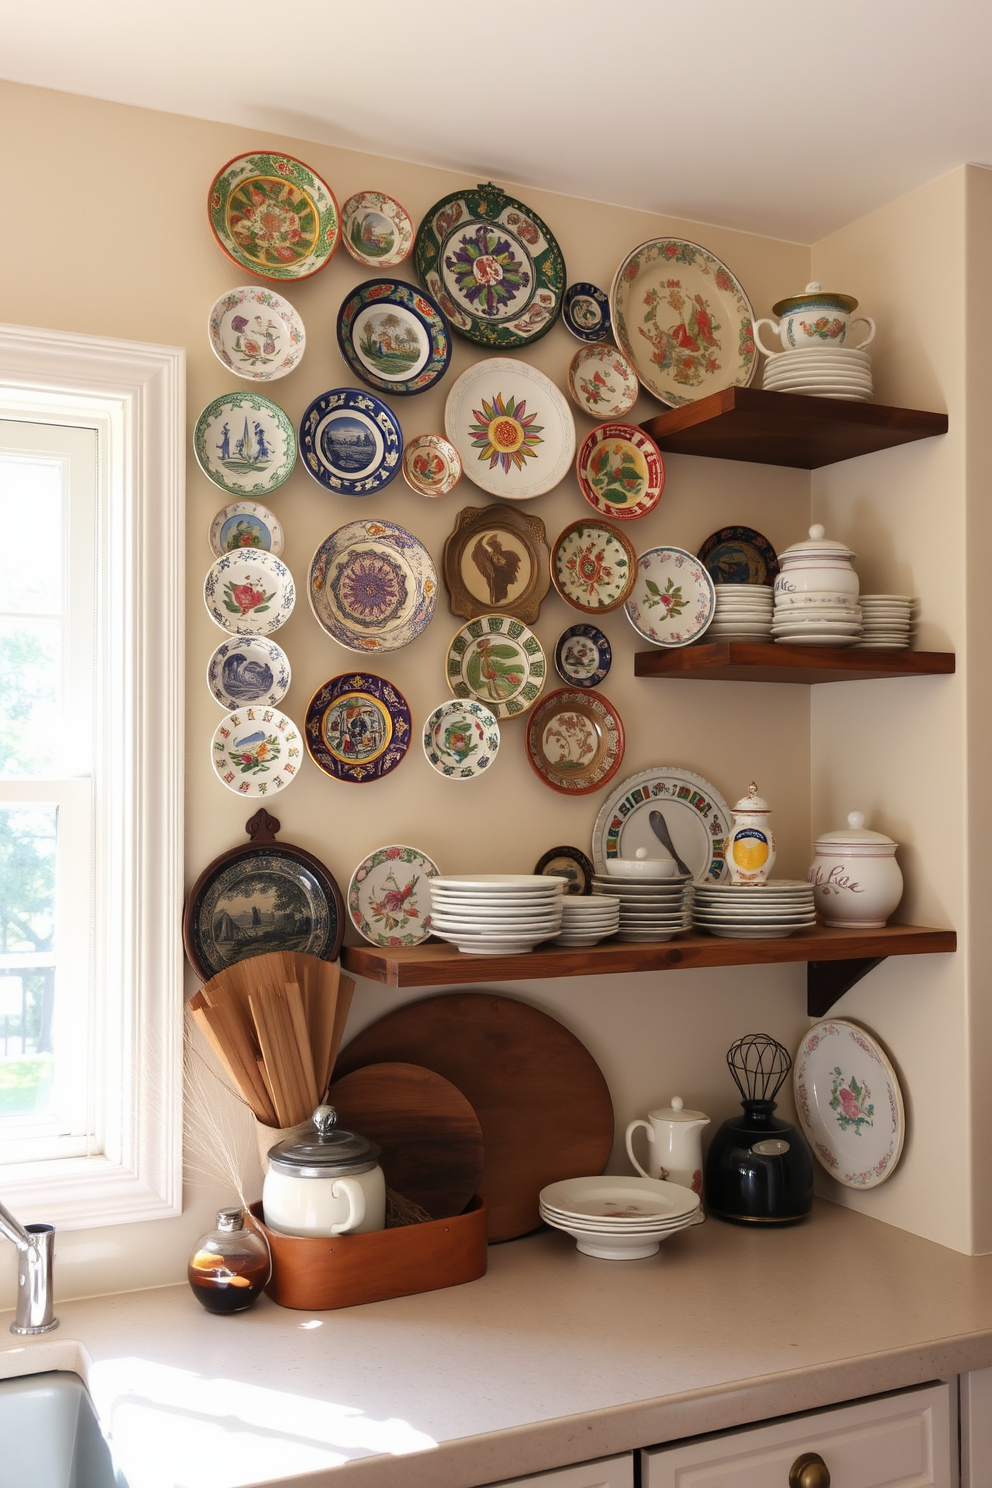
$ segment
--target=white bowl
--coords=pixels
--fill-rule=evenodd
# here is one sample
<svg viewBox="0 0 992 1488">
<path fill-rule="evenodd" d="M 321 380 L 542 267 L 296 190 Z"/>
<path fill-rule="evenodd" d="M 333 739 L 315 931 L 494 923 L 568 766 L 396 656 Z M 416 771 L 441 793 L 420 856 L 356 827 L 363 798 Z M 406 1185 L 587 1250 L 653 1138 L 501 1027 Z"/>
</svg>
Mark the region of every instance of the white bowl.
<svg viewBox="0 0 992 1488">
<path fill-rule="evenodd" d="M 646 858 L 640 859 L 608 859 L 606 863 L 607 871 L 610 876 L 643 879 L 663 879 L 673 877 L 678 870 L 674 858 Z"/>
</svg>

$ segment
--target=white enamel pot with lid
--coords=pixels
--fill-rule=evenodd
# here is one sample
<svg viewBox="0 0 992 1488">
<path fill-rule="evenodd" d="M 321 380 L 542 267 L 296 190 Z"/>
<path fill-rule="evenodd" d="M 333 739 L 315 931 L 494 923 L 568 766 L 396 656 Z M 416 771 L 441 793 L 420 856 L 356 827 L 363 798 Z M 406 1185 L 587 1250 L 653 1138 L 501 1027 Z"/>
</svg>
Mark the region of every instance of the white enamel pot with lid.
<svg viewBox="0 0 992 1488">
<path fill-rule="evenodd" d="M 879 928 L 884 926 L 900 902 L 903 891 L 903 878 L 895 856 L 898 844 L 884 834 L 866 829 L 864 813 L 853 811 L 847 817 L 848 828 L 823 834 L 815 843 L 815 856 L 807 876 L 814 889 L 814 899 L 823 925 L 843 928 Z"/>
<path fill-rule="evenodd" d="M 782 595 L 808 591 L 846 593 L 856 597 L 859 593 L 859 580 L 851 562 L 857 555 L 842 542 L 827 538 L 822 524 L 813 524 L 809 530 L 809 539 L 790 546 L 779 557 L 780 571 L 774 586 L 776 599 Z"/>
<path fill-rule="evenodd" d="M 385 1224 L 385 1180 L 377 1161 L 381 1148 L 363 1136 L 338 1128 L 335 1108 L 323 1104 L 315 1110 L 311 1125 L 269 1149 L 268 1168 L 263 1184 L 262 1199 L 264 1221 L 270 1228 L 287 1235 L 321 1237 L 382 1230 Z"/>
</svg>

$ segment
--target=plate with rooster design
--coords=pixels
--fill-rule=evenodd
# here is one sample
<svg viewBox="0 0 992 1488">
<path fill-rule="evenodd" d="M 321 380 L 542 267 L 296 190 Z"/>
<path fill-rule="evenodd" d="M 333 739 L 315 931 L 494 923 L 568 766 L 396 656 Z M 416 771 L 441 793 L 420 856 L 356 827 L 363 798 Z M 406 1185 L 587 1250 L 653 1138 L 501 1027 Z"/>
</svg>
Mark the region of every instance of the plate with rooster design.
<svg viewBox="0 0 992 1488">
<path fill-rule="evenodd" d="M 347 897 L 348 913 L 357 930 L 371 944 L 386 947 L 412 946 L 424 942 L 431 934 L 431 899 L 427 883 L 440 872 L 433 860 L 416 848 L 403 845 L 391 845 L 372 852 L 357 865 L 350 880 Z"/>
<path fill-rule="evenodd" d="M 605 786 L 617 771 L 624 754 L 624 729 L 619 713 L 603 694 L 563 688 L 544 697 L 533 711 L 528 721 L 525 741 L 529 762 L 542 781 L 552 789 L 571 796 L 588 794 Z"/>
<path fill-rule="evenodd" d="M 395 650 L 410 643 L 431 623 L 437 604 L 438 576 L 428 549 L 407 529 L 382 519 L 350 522 L 329 535 L 318 547 L 311 563 L 308 580 L 308 595 L 315 618 L 328 635 L 349 650 L 368 652 Z"/>
</svg>

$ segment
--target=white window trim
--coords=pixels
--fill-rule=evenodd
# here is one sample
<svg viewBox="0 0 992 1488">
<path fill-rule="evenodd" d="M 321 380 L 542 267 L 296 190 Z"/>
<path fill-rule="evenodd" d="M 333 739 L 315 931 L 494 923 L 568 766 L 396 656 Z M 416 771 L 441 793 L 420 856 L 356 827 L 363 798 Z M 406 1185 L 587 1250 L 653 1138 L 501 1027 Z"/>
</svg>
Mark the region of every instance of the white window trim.
<svg viewBox="0 0 992 1488">
<path fill-rule="evenodd" d="M 185 353 L 184 349 L 0 324 L 0 404 L 8 417 L 64 423 L 100 423 L 104 439 L 108 479 L 124 506 L 113 560 L 123 602 L 130 692 L 113 723 L 119 731 L 119 767 L 130 787 L 123 812 L 111 818 L 106 850 L 122 900 L 115 910 L 120 935 L 118 976 L 125 994 L 101 1022 L 101 1062 L 106 1069 L 104 1123 L 114 1155 L 0 1167 L 0 1196 L 21 1219 L 52 1222 L 66 1230 L 176 1216 L 182 1208 L 182 950 L 179 931 L 183 891 Z"/>
</svg>

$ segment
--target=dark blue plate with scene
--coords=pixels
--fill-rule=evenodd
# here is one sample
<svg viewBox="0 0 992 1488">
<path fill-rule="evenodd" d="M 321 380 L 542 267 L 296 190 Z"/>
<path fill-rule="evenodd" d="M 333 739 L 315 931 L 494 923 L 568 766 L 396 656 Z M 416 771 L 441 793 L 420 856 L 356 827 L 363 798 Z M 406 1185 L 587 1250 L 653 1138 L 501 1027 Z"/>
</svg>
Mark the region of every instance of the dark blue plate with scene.
<svg viewBox="0 0 992 1488">
<path fill-rule="evenodd" d="M 318 483 L 334 493 L 360 497 L 380 491 L 393 480 L 401 468 L 403 440 L 400 424 L 389 407 L 374 395 L 355 388 L 338 388 L 327 391 L 314 400 L 304 414 L 300 429 L 300 445 L 306 469 Z"/>
<path fill-rule="evenodd" d="M 569 331 L 577 338 L 585 342 L 601 342 L 611 334 L 611 321 L 608 297 L 605 292 L 592 284 L 577 282 L 567 288 L 563 299 L 562 318 Z"/>
<path fill-rule="evenodd" d="M 697 554 L 715 584 L 737 584 L 772 585 L 779 572 L 778 557 L 769 540 L 760 533 L 746 526 L 729 526 L 713 533 L 705 540 Z"/>
<path fill-rule="evenodd" d="M 364 282 L 349 293 L 338 314 L 337 335 L 342 356 L 360 379 L 381 392 L 405 396 L 423 392 L 436 384 L 446 372 L 451 358 L 452 342 L 447 320 L 436 301 L 424 291 L 400 280 L 386 278 Z"/>
<path fill-rule="evenodd" d="M 597 686 L 604 680 L 610 669 L 612 657 L 609 641 L 597 627 L 587 623 L 578 623 L 565 630 L 559 638 L 555 651 L 555 666 L 560 676 L 568 683 L 574 686 L 592 688 Z"/>
</svg>

